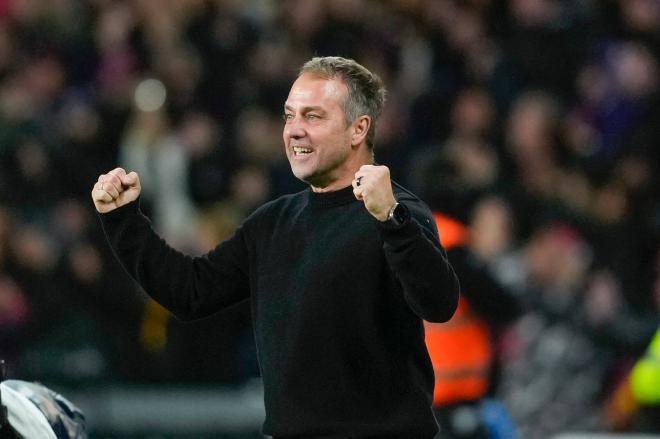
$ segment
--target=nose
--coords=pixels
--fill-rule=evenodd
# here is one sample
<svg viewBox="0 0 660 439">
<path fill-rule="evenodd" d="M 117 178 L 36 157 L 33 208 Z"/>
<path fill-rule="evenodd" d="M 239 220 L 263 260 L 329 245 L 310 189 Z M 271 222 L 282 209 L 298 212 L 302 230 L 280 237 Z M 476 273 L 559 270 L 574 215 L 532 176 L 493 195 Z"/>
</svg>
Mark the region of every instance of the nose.
<svg viewBox="0 0 660 439">
<path fill-rule="evenodd" d="M 284 129 L 284 136 L 288 138 L 299 139 L 305 137 L 306 133 L 300 117 L 294 117 L 285 124 Z"/>
</svg>

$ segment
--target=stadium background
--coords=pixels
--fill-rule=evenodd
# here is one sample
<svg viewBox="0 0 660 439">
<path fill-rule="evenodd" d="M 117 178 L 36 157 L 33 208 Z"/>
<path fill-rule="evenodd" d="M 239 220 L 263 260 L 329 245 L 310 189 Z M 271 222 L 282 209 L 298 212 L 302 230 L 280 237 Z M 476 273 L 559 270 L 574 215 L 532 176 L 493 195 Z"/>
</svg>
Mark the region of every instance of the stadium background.
<svg viewBox="0 0 660 439">
<path fill-rule="evenodd" d="M 313 55 L 340 55 L 354 58 L 382 76 L 389 90 L 388 103 L 378 126 L 376 161 L 390 166 L 394 178 L 420 195 L 434 208 L 470 226 L 470 252 L 520 303 L 524 313 L 498 339 L 499 375 L 491 395 L 505 404 L 523 437 L 547 437 L 565 431 L 605 431 L 624 428 L 611 408 L 613 394 L 656 330 L 660 314 L 660 205 L 658 179 L 660 136 L 660 3 L 655 0 L 283 0 L 88 0 L 1 0 L 0 5 L 0 356 L 8 362 L 10 377 L 49 383 L 88 409 L 93 437 L 183 437 L 175 431 L 193 423 L 200 429 L 190 437 L 257 437 L 260 413 L 258 375 L 247 306 L 240 306 L 194 324 L 180 324 L 141 293 L 115 262 L 103 237 L 88 193 L 99 174 L 119 165 L 139 172 L 144 188 L 141 202 L 159 230 L 173 245 L 199 255 L 228 234 L 254 207 L 274 197 L 303 188 L 291 175 L 281 146 L 282 104 L 299 66 Z"/>
</svg>

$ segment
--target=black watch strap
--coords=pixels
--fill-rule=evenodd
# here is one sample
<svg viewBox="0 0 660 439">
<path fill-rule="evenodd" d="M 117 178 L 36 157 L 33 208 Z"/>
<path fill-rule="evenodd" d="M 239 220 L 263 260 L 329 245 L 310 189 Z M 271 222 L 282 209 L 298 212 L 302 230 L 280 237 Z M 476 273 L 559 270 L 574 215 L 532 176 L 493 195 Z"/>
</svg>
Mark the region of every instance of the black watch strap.
<svg viewBox="0 0 660 439">
<path fill-rule="evenodd" d="M 405 224 L 409 218 L 410 214 L 407 208 L 402 203 L 396 202 L 394 206 L 390 210 L 387 218 L 384 222 L 385 225 L 389 227 L 399 227 Z"/>
</svg>

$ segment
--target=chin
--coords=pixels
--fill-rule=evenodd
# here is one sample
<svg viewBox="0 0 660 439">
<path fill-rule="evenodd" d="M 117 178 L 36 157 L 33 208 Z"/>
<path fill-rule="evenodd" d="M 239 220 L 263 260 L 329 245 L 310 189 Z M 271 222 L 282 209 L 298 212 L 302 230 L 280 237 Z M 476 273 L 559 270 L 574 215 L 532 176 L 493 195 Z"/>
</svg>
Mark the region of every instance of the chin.
<svg viewBox="0 0 660 439">
<path fill-rule="evenodd" d="M 299 180 L 309 185 L 313 186 L 317 186 L 322 185 L 322 180 L 316 173 L 305 172 L 301 170 L 292 170 L 295 177 Z"/>
<path fill-rule="evenodd" d="M 291 170 L 295 177 L 301 180 L 306 181 L 306 179 L 313 178 L 314 175 L 317 174 L 317 170 L 309 163 L 301 163 L 293 161 L 290 161 L 290 166 Z"/>
<path fill-rule="evenodd" d="M 292 172 L 295 177 L 299 180 L 305 183 L 310 184 L 311 184 L 310 180 L 313 180 L 313 174 L 308 173 L 301 170 L 296 170 L 292 168 Z"/>
</svg>

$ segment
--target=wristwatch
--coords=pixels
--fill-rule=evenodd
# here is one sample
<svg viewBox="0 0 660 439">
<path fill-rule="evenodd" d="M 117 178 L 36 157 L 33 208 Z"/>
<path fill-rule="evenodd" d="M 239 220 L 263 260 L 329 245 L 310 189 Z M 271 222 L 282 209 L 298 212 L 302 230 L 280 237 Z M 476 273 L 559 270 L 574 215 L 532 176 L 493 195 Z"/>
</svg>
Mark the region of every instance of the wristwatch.
<svg viewBox="0 0 660 439">
<path fill-rule="evenodd" d="M 390 210 L 384 224 L 393 227 L 399 227 L 404 224 L 407 220 L 409 216 L 409 212 L 407 208 L 402 204 L 396 201 Z"/>
</svg>

